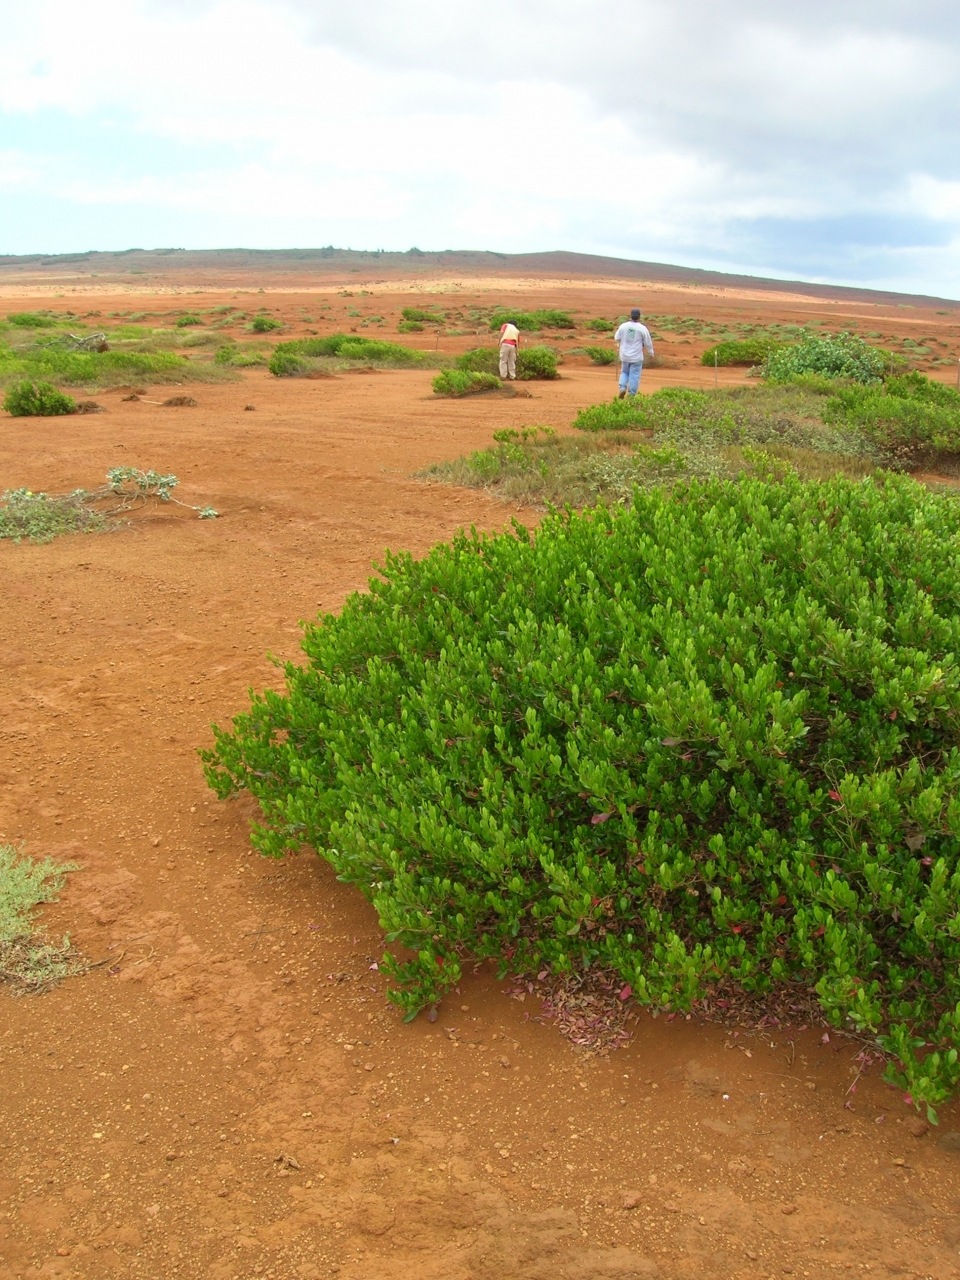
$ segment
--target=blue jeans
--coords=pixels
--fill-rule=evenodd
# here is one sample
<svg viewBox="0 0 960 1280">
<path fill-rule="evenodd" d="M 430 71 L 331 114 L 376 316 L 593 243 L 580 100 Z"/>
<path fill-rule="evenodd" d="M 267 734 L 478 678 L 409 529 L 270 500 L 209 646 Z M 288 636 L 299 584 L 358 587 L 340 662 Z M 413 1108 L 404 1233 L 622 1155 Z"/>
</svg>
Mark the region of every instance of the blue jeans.
<svg viewBox="0 0 960 1280">
<path fill-rule="evenodd" d="M 627 390 L 632 397 L 637 394 L 642 372 L 643 365 L 642 361 L 621 362 L 621 372 L 619 380 L 619 386 L 621 390 Z"/>
</svg>

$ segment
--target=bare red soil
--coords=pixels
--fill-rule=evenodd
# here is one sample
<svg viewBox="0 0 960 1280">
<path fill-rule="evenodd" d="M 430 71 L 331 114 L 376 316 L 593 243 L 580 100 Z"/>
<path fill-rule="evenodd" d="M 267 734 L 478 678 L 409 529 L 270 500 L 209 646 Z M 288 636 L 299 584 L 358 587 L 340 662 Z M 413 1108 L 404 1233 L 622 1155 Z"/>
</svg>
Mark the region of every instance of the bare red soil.
<svg viewBox="0 0 960 1280">
<path fill-rule="evenodd" d="M 951 1104 L 933 1131 L 858 1058 L 859 1044 L 813 1026 L 738 1033 L 694 1020 L 638 1017 L 632 1044 L 606 1057 L 584 1055 L 541 1019 L 539 1002 L 480 967 L 441 1008 L 438 1020 L 402 1024 L 385 999 L 375 914 L 312 853 L 270 863 L 249 850 L 250 802 L 217 803 L 205 787 L 196 751 L 259 688 L 281 679 L 267 655 L 298 659 L 298 619 L 338 608 L 388 546 L 420 553 L 466 524 L 494 530 L 516 513 L 480 493 L 424 485 L 411 476 L 418 467 L 487 443 L 495 427 L 537 422 L 567 428 L 575 409 L 611 394 L 612 373 L 569 360 L 559 383 L 534 385 L 531 399 L 435 400 L 428 371 L 351 374 L 319 381 L 277 380 L 257 371 L 228 386 L 190 386 L 197 408 L 168 408 L 101 392 L 107 414 L 58 420 L 0 419 L 0 485 L 59 491 L 96 484 L 118 462 L 176 472 L 183 500 L 220 509 L 216 522 L 165 506 L 111 535 L 64 538 L 45 546 L 0 544 L 0 839 L 79 864 L 58 904 L 45 910 L 46 928 L 69 934 L 99 967 L 38 998 L 0 997 L 0 1280 L 36 1275 L 84 1280 L 109 1276 L 294 1280 L 338 1274 L 343 1280 L 811 1276 L 857 1274 L 948 1277 L 960 1274 L 960 1114 Z M 833 302 L 681 292 L 640 298 L 651 310 L 701 315 L 722 307 L 762 319 L 836 315 Z M 494 284 L 504 300 L 622 312 L 634 297 L 609 285 Z M 679 342 L 665 352 L 676 368 L 646 372 L 643 388 L 713 379 Z M 159 309 L 169 298 L 85 295 L 83 309 Z M 909 320 L 956 342 L 956 320 L 916 311 Z M 266 294 L 259 303 L 294 315 L 318 296 Z M 368 300 L 385 315 L 410 302 L 399 293 Z M 41 304 L 25 282 L 6 310 Z M 333 294 L 339 324 L 349 303 Z"/>
</svg>

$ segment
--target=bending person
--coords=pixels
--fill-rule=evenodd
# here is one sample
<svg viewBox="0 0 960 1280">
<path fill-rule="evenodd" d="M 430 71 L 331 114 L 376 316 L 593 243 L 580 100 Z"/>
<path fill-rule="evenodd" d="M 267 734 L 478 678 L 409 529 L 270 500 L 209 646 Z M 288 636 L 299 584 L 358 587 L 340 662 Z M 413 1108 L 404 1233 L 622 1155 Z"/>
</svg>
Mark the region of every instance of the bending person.
<svg viewBox="0 0 960 1280">
<path fill-rule="evenodd" d="M 516 380 L 517 355 L 519 344 L 519 329 L 515 320 L 507 320 L 501 327 L 499 339 L 499 373 L 502 380 Z"/>
</svg>

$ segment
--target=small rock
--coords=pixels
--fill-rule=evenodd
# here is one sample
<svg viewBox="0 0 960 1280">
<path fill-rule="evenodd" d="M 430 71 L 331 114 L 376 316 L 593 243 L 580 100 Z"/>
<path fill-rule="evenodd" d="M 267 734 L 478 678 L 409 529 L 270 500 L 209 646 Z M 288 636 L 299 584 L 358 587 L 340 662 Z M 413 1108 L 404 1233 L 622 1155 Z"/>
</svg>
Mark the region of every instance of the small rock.
<svg viewBox="0 0 960 1280">
<path fill-rule="evenodd" d="M 913 1116 L 906 1120 L 905 1125 L 908 1132 L 914 1137 L 919 1139 L 925 1136 L 928 1131 L 929 1126 L 920 1116 Z"/>
<path fill-rule="evenodd" d="M 956 1154 L 960 1154 L 960 1132 L 956 1131 L 946 1131 L 939 1140 L 938 1146 L 942 1149 Z"/>
<path fill-rule="evenodd" d="M 248 404 L 244 406 L 244 411 L 255 411 L 255 406 L 252 404 Z"/>
<path fill-rule="evenodd" d="M 664 1210 L 668 1212 L 675 1213 L 681 1212 L 681 1207 L 673 1201 L 664 1202 Z"/>
<path fill-rule="evenodd" d="M 65 1257 L 70 1256 L 71 1250 L 67 1247 L 62 1246 L 57 1249 L 57 1255 L 61 1257 Z"/>
<path fill-rule="evenodd" d="M 894 1166 L 901 1167 L 908 1167 L 906 1160 L 902 1157 L 897 1157 L 899 1158 L 894 1158 L 893 1162 Z"/>
<path fill-rule="evenodd" d="M 365 1064 L 364 1070 L 371 1073 L 374 1069 L 374 1064 Z"/>
<path fill-rule="evenodd" d="M 642 1201 L 641 1193 L 633 1192 L 624 1194 L 622 1202 L 622 1208 L 627 1211 L 635 1209 L 639 1207 Z"/>
<path fill-rule="evenodd" d="M 171 1162 L 175 1161 L 177 1158 L 177 1152 L 166 1152 L 165 1157 L 166 1161 Z"/>
<path fill-rule="evenodd" d="M 812 1091 L 816 1091 L 817 1087 L 816 1081 L 805 1081 L 805 1086 L 808 1090 Z"/>
<path fill-rule="evenodd" d="M 785 1215 L 793 1215 L 797 1210 L 797 1206 L 794 1204 L 785 1204 L 781 1206 L 781 1212 Z"/>
<path fill-rule="evenodd" d="M 510 1063 L 509 1059 L 504 1056 L 502 1056 L 499 1060 L 501 1067 L 505 1068 L 509 1068 L 511 1064 Z"/>
</svg>

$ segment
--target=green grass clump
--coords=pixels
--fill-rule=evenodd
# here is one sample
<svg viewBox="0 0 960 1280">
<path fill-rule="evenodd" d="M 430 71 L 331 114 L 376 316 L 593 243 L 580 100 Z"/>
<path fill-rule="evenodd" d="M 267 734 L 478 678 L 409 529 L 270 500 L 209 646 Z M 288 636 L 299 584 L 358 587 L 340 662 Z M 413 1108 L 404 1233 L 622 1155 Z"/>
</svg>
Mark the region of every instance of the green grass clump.
<svg viewBox="0 0 960 1280">
<path fill-rule="evenodd" d="M 518 351 L 516 367 L 518 380 L 551 380 L 559 377 L 556 354 L 545 347 L 531 347 Z M 457 358 L 456 365 L 461 370 L 499 375 L 499 353 L 496 348 L 482 347 L 469 350 Z"/>
<path fill-rule="evenodd" d="M 451 369 L 443 371 L 433 379 L 432 385 L 434 393 L 441 396 L 458 397 L 499 388 L 501 384 L 497 376 L 489 373 L 466 371 L 459 369 Z"/>
<path fill-rule="evenodd" d="M 706 350 L 701 357 L 701 364 L 705 366 L 758 366 L 763 364 L 769 355 L 784 345 L 771 338 L 746 338 L 748 339 L 719 342 Z"/>
<path fill-rule="evenodd" d="M 176 328 L 182 328 L 203 325 L 204 321 L 199 315 L 191 314 L 187 314 L 178 318 L 176 322 Z"/>
<path fill-rule="evenodd" d="M 259 695 L 205 755 L 209 781 L 220 796 L 247 789 L 259 800 L 264 818 L 253 839 L 267 854 L 310 845 L 372 901 L 388 939 L 410 950 L 410 958 L 384 957 L 397 1004 L 411 1017 L 458 983 L 464 957 L 494 957 L 504 972 L 607 970 L 642 1004 L 679 1010 L 716 988 L 738 988 L 761 998 L 782 988 L 814 992 L 829 1022 L 875 1038 L 892 1058 L 887 1078 L 933 1108 L 953 1094 L 960 1072 L 960 504 L 902 477 L 808 484 L 788 475 L 781 483 L 707 481 L 637 492 L 628 506 L 551 516 L 538 528 L 489 537 L 463 535 L 420 560 L 389 555 L 378 582 L 305 630 L 306 666 L 286 665 L 286 691 Z"/>
<path fill-rule="evenodd" d="M 32 312 L 9 313 L 6 317 L 7 323 L 15 327 L 25 329 L 36 329 L 57 327 L 58 319 L 42 313 Z"/>
<path fill-rule="evenodd" d="M 407 333 L 424 332 L 424 324 L 418 321 L 401 320 L 397 326 L 398 332 Z"/>
<path fill-rule="evenodd" d="M 807 336 L 795 344 L 774 347 L 765 358 L 763 375 L 768 381 L 781 383 L 788 382 L 797 375 L 808 374 L 847 379 L 862 384 L 879 384 L 892 366 L 892 354 L 882 349 L 870 346 L 858 335 L 841 334 L 836 336 Z"/>
<path fill-rule="evenodd" d="M 77 412 L 76 402 L 69 396 L 62 393 L 49 383 L 43 381 L 36 383 L 29 380 L 22 380 L 10 386 L 5 395 L 2 407 L 13 417 L 34 416 L 57 416 L 73 414 Z"/>
<path fill-rule="evenodd" d="M 616 349 L 590 346 L 583 349 L 594 364 L 605 366 L 611 365 L 617 361 L 619 357 Z"/>
<path fill-rule="evenodd" d="M 249 327 L 252 332 L 259 333 L 267 333 L 282 328 L 282 322 L 275 318 L 263 315 L 257 315 L 252 321 Z"/>
<path fill-rule="evenodd" d="M 445 313 L 410 307 L 406 307 L 401 310 L 402 320 L 409 323 L 432 324 L 441 324 L 445 319 Z"/>
<path fill-rule="evenodd" d="M 8 981 L 15 996 L 47 990 L 63 978 L 82 971 L 85 967 L 66 937 L 58 944 L 47 941 L 36 930 L 34 918 L 36 908 L 43 903 L 54 901 L 63 885 L 66 873 L 77 868 L 72 864 L 57 864 L 49 860 L 37 862 L 22 856 L 11 845 L 0 845 L 0 980 Z"/>
<path fill-rule="evenodd" d="M 127 381 L 160 382 L 179 381 L 203 377 L 203 370 L 174 352 L 150 352 L 121 350 L 95 351 L 76 351 L 53 346 L 33 347 L 17 350 L 0 344 L 0 380 L 19 376 L 77 386 L 109 385 Z"/>
<path fill-rule="evenodd" d="M 597 332 L 614 332 L 617 326 L 612 322 L 608 320 L 600 318 L 596 318 L 588 321 L 586 327 Z"/>
<path fill-rule="evenodd" d="M 535 331 L 543 328 L 572 329 L 576 327 L 575 320 L 567 313 L 559 310 L 539 309 L 527 312 L 498 310 L 490 318 L 489 325 L 491 330 L 499 330 L 503 323 L 508 320 L 514 321 L 520 330 Z"/>
</svg>

